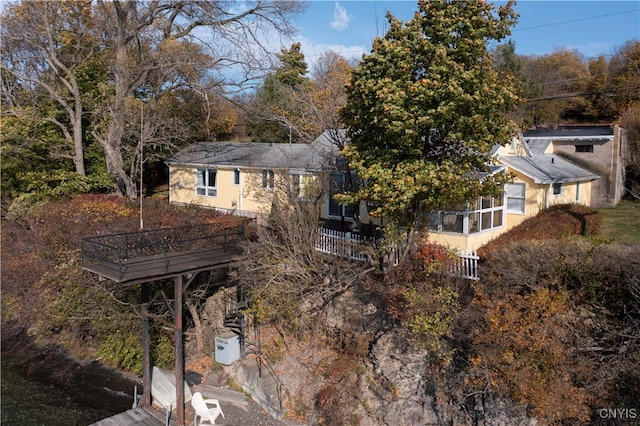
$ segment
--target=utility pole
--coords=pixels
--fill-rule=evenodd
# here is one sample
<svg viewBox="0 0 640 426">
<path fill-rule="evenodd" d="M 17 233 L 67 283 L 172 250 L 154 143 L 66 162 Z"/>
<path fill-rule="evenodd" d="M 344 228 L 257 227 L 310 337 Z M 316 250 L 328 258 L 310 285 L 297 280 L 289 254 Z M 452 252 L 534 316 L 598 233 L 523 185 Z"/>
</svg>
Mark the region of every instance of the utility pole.
<svg viewBox="0 0 640 426">
<path fill-rule="evenodd" d="M 143 230 L 144 226 L 143 221 L 143 147 L 144 149 L 143 142 L 143 123 L 144 125 L 143 116 L 143 107 L 144 103 L 141 98 L 140 115 L 140 139 L 139 143 L 140 155 L 140 201 L 139 209 L 140 221 L 140 230 Z"/>
</svg>

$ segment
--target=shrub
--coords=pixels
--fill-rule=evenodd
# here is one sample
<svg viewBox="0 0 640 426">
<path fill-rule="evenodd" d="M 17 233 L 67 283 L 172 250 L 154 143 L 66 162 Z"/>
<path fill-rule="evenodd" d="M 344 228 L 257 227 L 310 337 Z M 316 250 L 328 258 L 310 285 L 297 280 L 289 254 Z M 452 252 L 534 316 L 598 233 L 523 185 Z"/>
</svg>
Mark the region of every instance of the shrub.
<svg viewBox="0 0 640 426">
<path fill-rule="evenodd" d="M 436 360 L 446 364 L 451 360 L 452 353 L 445 341 L 452 333 L 454 319 L 459 308 L 458 293 L 448 285 L 450 278 L 443 274 L 452 259 L 452 255 L 449 250 L 442 246 L 424 241 L 419 245 L 416 254 L 409 258 L 407 262 L 402 263 L 385 278 L 381 291 L 387 302 L 388 311 L 392 317 L 399 320 L 409 333 L 409 340 L 428 349 Z"/>
</svg>

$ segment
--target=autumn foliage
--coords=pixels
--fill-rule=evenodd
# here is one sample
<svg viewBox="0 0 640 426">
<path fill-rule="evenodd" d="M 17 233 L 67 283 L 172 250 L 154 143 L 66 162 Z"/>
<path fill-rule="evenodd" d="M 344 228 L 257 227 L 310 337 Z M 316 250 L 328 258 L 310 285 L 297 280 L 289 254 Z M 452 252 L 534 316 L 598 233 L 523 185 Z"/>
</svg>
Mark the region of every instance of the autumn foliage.
<svg viewBox="0 0 640 426">
<path fill-rule="evenodd" d="M 507 397 L 526 408 L 529 414 L 544 424 L 598 424 L 597 408 L 637 406 L 640 384 L 637 366 L 640 359 L 640 316 L 640 248 L 634 245 L 604 244 L 591 237 L 598 228 L 599 216 L 595 211 L 580 206 L 558 206 L 547 210 L 497 239 L 483 249 L 484 263 L 481 267 L 481 281 L 475 284 L 473 301 L 464 308 L 457 326 L 469 333 L 470 341 L 464 352 L 467 362 L 464 374 L 474 392 Z"/>
<path fill-rule="evenodd" d="M 81 269 L 81 239 L 86 237 L 124 232 L 138 231 L 140 224 L 140 207 L 138 203 L 132 203 L 119 196 L 99 195 L 85 195 L 74 198 L 41 203 L 18 215 L 8 216 L 2 223 L 2 291 L 3 333 L 11 333 L 14 327 L 30 326 L 29 333 L 39 342 L 45 344 L 49 342 L 63 343 L 79 358 L 103 358 L 104 362 L 131 371 L 139 371 L 141 358 L 140 350 L 139 287 L 124 288 L 108 281 L 100 281 L 98 277 Z M 238 217 L 223 215 L 212 210 L 192 208 L 178 208 L 169 205 L 163 200 L 145 199 L 143 205 L 144 229 L 153 229 L 209 223 L 214 227 L 237 224 Z M 172 354 L 171 334 L 156 333 L 155 359 L 160 365 L 165 354 Z"/>
<path fill-rule="evenodd" d="M 392 271 L 389 275 L 384 278 L 382 294 L 386 300 L 388 313 L 408 330 L 410 340 L 428 349 L 435 359 L 445 363 L 449 360 L 451 353 L 444 340 L 451 335 L 454 319 L 459 308 L 458 295 L 451 285 L 451 279 L 446 275 L 446 271 L 452 260 L 452 253 L 446 247 L 436 244 L 430 243 L 425 239 L 419 245 L 416 253 Z"/>
</svg>

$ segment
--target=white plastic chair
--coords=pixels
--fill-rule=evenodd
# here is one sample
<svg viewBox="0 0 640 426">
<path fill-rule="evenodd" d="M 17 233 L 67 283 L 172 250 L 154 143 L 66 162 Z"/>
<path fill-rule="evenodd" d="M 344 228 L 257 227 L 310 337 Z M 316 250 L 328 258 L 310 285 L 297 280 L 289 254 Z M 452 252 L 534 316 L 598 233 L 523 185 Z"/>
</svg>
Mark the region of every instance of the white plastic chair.
<svg viewBox="0 0 640 426">
<path fill-rule="evenodd" d="M 216 399 L 207 399 L 205 400 L 200 392 L 196 392 L 192 395 L 191 404 L 195 412 L 195 417 L 194 421 L 197 426 L 203 422 L 206 422 L 214 426 L 216 418 L 221 414 L 224 419 L 224 414 L 222 411 L 219 401 Z M 208 403 L 214 406 L 213 407 L 209 407 Z M 199 417 L 200 422 L 197 421 Z"/>
</svg>

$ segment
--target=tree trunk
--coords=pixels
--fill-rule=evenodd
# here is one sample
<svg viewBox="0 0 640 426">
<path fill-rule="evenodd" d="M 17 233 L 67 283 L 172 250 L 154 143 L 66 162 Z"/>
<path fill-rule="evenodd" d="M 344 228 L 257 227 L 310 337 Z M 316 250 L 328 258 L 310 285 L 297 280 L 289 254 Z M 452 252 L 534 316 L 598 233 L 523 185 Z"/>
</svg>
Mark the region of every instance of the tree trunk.
<svg viewBox="0 0 640 426">
<path fill-rule="evenodd" d="M 190 302 L 186 302 L 187 309 L 188 309 L 192 317 L 194 324 L 195 335 L 196 341 L 197 353 L 201 355 L 205 354 L 204 333 L 204 329 L 196 305 Z"/>
</svg>

